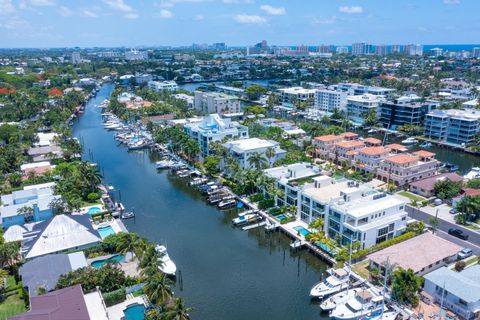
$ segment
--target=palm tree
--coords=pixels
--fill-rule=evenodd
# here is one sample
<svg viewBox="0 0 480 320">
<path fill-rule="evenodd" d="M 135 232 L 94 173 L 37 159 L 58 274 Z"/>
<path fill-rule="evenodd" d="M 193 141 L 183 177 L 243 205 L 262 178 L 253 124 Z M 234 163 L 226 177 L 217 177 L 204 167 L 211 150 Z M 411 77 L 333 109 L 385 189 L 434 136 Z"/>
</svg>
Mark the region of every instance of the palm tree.
<svg viewBox="0 0 480 320">
<path fill-rule="evenodd" d="M 170 287 L 173 283 L 164 273 L 157 272 L 146 279 L 145 285 L 144 287 L 144 291 L 150 301 L 155 304 L 159 305 L 167 302 L 171 298 L 172 294 L 171 287 Z"/>
<path fill-rule="evenodd" d="M 128 252 L 135 252 L 135 253 L 139 259 L 140 259 L 143 254 L 144 253 L 140 251 L 140 246 L 141 239 L 137 234 L 131 233 L 120 233 L 118 234 L 119 238 L 115 249 L 118 253 L 125 255 Z"/>
<path fill-rule="evenodd" d="M 162 316 L 162 318 L 170 320 L 188 320 L 189 318 L 189 313 L 193 309 L 186 307 L 186 306 L 182 298 L 176 298 L 173 304 L 169 305 L 164 312 Z"/>
<path fill-rule="evenodd" d="M 265 152 L 266 157 L 269 159 L 269 166 L 271 167 L 273 165 L 272 160 L 275 156 L 276 154 L 274 148 L 270 147 L 268 147 Z"/>
<path fill-rule="evenodd" d="M 255 153 L 248 158 L 248 163 L 255 168 L 255 169 L 260 170 L 267 166 L 267 161 L 264 156 L 260 153 Z"/>
</svg>

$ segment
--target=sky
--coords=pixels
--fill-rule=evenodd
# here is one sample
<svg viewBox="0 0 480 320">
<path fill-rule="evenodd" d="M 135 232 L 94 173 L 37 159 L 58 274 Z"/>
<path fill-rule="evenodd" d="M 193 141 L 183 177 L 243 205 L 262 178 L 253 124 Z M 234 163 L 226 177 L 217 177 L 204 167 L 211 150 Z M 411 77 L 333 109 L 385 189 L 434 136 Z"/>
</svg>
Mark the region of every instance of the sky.
<svg viewBox="0 0 480 320">
<path fill-rule="evenodd" d="M 355 42 L 366 42 L 374 44 L 400 44 L 411 43 L 434 44 L 471 44 L 480 42 L 480 0 L 0 0 L 0 48 L 29 47 L 97 47 L 180 46 L 202 43 L 224 42 L 229 46 L 251 45 L 264 39 L 273 45 L 309 45 L 330 44 L 343 45 Z"/>
</svg>

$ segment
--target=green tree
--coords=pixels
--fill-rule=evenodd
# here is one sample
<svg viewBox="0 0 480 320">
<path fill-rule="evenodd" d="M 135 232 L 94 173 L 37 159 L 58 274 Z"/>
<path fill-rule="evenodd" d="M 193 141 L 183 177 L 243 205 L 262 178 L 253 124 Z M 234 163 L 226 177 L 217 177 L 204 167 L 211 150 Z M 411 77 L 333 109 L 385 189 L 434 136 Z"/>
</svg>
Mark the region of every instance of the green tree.
<svg viewBox="0 0 480 320">
<path fill-rule="evenodd" d="M 183 299 L 179 298 L 175 298 L 174 302 L 168 305 L 162 315 L 161 318 L 167 320 L 186 320 L 190 319 L 189 313 L 190 313 L 192 309 L 187 307 L 184 302 Z"/>
<path fill-rule="evenodd" d="M 245 90 L 248 100 L 255 100 L 259 99 L 262 94 L 266 93 L 267 89 L 262 86 L 255 84 L 250 86 Z"/>
<path fill-rule="evenodd" d="M 363 114 L 363 118 L 364 124 L 365 125 L 369 127 L 373 127 L 377 125 L 378 123 L 376 107 L 372 109 L 368 109 L 368 111 Z"/>
<path fill-rule="evenodd" d="M 260 153 L 253 153 L 253 154 L 249 156 L 247 162 L 248 160 L 249 165 L 253 167 L 257 170 L 265 169 L 263 168 L 267 167 L 267 165 L 268 163 L 266 158 Z"/>
<path fill-rule="evenodd" d="M 462 187 L 462 182 L 453 182 L 447 179 L 437 181 L 434 186 L 434 192 L 435 196 L 443 200 L 450 200 L 457 195 L 458 195 Z"/>
<path fill-rule="evenodd" d="M 417 305 L 419 300 L 417 294 L 417 293 L 421 288 L 423 284 L 423 280 L 422 277 L 416 276 L 412 269 L 406 270 L 401 268 L 393 272 L 392 291 L 392 297 L 398 301 L 403 304 L 409 304 L 413 306 Z"/>
<path fill-rule="evenodd" d="M 165 274 L 159 272 L 147 278 L 145 282 L 144 291 L 148 298 L 151 302 L 158 305 L 166 303 L 172 296 L 171 285 L 173 284 L 171 280 L 167 278 Z"/>
<path fill-rule="evenodd" d="M 470 180 L 466 183 L 466 187 L 476 189 L 480 189 L 480 178 L 475 178 Z"/>
<path fill-rule="evenodd" d="M 207 175 L 212 176 L 218 174 L 219 170 L 220 159 L 218 156 L 212 155 L 206 156 L 203 164 L 205 168 Z"/>
</svg>

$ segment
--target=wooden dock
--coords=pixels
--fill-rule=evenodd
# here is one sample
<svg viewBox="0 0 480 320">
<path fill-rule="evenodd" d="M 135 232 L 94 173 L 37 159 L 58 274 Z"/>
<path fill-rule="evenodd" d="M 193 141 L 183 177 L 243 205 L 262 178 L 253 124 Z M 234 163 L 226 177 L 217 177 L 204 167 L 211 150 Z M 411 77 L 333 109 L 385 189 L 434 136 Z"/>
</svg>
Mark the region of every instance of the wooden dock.
<svg viewBox="0 0 480 320">
<path fill-rule="evenodd" d="M 252 229 L 263 226 L 267 224 L 264 220 L 263 222 L 258 223 L 246 226 L 241 229 L 244 231 L 250 230 Z"/>
</svg>

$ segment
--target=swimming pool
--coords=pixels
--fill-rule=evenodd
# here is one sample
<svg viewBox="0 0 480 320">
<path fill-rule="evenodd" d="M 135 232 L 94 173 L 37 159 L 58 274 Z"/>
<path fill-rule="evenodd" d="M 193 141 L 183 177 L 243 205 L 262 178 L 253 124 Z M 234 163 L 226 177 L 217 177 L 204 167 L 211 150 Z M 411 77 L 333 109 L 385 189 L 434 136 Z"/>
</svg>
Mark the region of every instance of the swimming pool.
<svg viewBox="0 0 480 320">
<path fill-rule="evenodd" d="M 91 266 L 95 268 L 100 268 L 104 265 L 109 262 L 118 262 L 120 263 L 125 261 L 125 257 L 122 255 L 115 255 L 107 259 L 97 260 L 91 263 Z"/>
<path fill-rule="evenodd" d="M 286 216 L 284 214 L 280 214 L 281 215 L 277 215 L 275 218 L 280 221 L 284 220 L 285 218 L 286 220 Z"/>
<path fill-rule="evenodd" d="M 91 215 L 98 213 L 102 211 L 100 207 L 90 207 L 87 212 L 90 216 Z"/>
<path fill-rule="evenodd" d="M 103 239 L 110 235 L 115 234 L 115 232 L 111 226 L 109 225 L 110 226 L 101 227 L 96 230 L 99 232 L 101 238 Z"/>
<path fill-rule="evenodd" d="M 125 319 L 128 320 L 144 320 L 145 316 L 144 317 L 145 309 L 145 308 L 143 304 L 133 304 L 129 306 L 122 312 L 125 314 Z"/>
<path fill-rule="evenodd" d="M 306 236 L 311 233 L 308 230 L 301 226 L 297 226 L 292 229 L 294 229 L 300 233 L 301 235 Z"/>
</svg>

